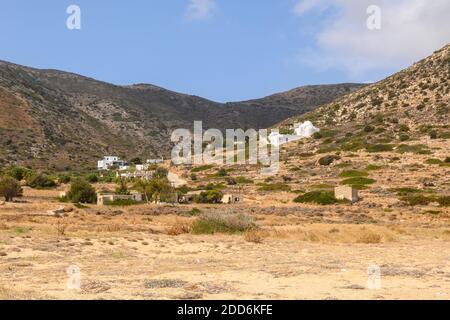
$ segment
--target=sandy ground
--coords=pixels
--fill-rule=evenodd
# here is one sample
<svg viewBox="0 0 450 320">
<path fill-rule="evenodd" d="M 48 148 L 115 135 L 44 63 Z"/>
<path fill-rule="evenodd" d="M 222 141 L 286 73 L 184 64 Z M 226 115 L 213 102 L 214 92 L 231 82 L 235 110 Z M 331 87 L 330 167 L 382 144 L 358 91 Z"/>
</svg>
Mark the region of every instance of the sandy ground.
<svg viewBox="0 0 450 320">
<path fill-rule="evenodd" d="M 235 210 L 252 212 L 263 231 L 262 243 L 249 242 L 244 235 L 211 235 L 197 236 L 189 234 L 169 235 L 168 228 L 179 223 L 187 223 L 194 218 L 181 215 L 189 208 L 181 207 L 168 208 L 143 206 L 133 209 L 93 207 L 82 209 L 76 209 L 63 219 L 40 215 L 61 205 L 51 199 L 58 192 L 26 190 L 26 203 L 7 204 L 0 207 L 0 298 L 5 299 L 448 299 L 450 295 L 450 233 L 447 220 L 417 220 L 415 215 L 404 212 L 401 221 L 384 222 L 381 215 L 377 223 L 348 223 L 344 216 L 326 212 L 317 219 L 312 219 L 307 208 L 287 206 L 271 214 L 260 215 L 258 208 L 243 206 Z M 80 290 L 75 290 L 68 286 L 69 279 L 77 279 L 67 273 L 69 266 L 77 266 L 80 271 Z M 379 268 L 380 280 L 368 274 L 368 268 L 375 265 Z M 380 234 L 380 241 L 361 241 L 366 234 Z M 174 213 L 155 214 L 167 210 Z"/>
</svg>

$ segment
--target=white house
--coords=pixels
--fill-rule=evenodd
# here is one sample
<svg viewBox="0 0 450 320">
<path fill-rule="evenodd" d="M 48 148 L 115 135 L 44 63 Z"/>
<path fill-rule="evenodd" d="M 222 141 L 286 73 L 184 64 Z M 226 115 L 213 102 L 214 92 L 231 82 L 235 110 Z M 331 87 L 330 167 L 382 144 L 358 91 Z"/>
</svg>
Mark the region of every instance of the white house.
<svg viewBox="0 0 450 320">
<path fill-rule="evenodd" d="M 315 133 L 320 131 L 320 129 L 315 127 L 310 121 L 306 121 L 305 123 L 299 124 L 294 125 L 294 130 L 296 135 L 301 137 L 303 138 L 307 138 L 311 137 Z"/>
<path fill-rule="evenodd" d="M 272 132 L 268 137 L 270 144 L 278 146 L 294 141 L 302 139 L 311 137 L 315 133 L 320 131 L 320 129 L 315 127 L 309 120 L 301 124 L 295 124 L 294 129 L 295 135 L 284 135 L 277 132 Z"/>
<path fill-rule="evenodd" d="M 120 159 L 119 157 L 115 156 L 105 156 L 102 160 L 98 161 L 98 170 L 109 170 L 111 166 L 115 166 L 119 168 L 119 170 L 127 170 L 129 167 L 126 162 Z"/>
</svg>

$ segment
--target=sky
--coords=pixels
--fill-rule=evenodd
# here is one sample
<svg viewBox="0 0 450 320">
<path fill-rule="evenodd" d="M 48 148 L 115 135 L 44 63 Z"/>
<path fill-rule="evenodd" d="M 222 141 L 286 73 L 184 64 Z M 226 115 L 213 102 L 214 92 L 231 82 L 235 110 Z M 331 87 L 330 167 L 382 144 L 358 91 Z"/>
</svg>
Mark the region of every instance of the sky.
<svg viewBox="0 0 450 320">
<path fill-rule="evenodd" d="M 446 0 L 165 0 L 110 1 L 106 0 L 0 0 L 0 59 L 32 67 L 65 70 L 120 85 L 139 83 L 149 83 L 179 92 L 201 96 L 212 100 L 224 102 L 258 98 L 304 85 L 350 82 L 375 82 L 427 56 L 450 42 L 450 1 Z M 68 29 L 67 21 L 74 11 L 66 12 L 70 5 L 79 6 L 81 29 Z"/>
</svg>

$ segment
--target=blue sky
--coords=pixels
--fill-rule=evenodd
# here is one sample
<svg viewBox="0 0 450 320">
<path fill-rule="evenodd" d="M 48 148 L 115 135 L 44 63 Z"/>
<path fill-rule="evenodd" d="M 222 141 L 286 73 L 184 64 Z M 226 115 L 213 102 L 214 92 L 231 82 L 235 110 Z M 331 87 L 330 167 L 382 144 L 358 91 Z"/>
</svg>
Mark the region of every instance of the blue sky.
<svg viewBox="0 0 450 320">
<path fill-rule="evenodd" d="M 394 31 L 408 32 L 398 24 L 387 22 L 385 28 L 376 34 L 365 31 L 366 13 L 361 1 L 323 0 L 144 0 L 122 1 L 92 0 L 42 0 L 38 1 L 20 0 L 0 0 L 0 59 L 33 67 L 58 69 L 77 73 L 116 84 L 150 83 L 176 91 L 202 96 L 216 101 L 235 101 L 260 97 L 306 84 L 316 84 L 346 82 L 366 82 L 378 80 L 427 55 L 449 41 L 449 33 L 445 30 L 433 41 L 410 39 L 400 45 L 388 36 Z M 442 6 L 431 8 L 417 7 L 423 17 L 405 21 L 415 26 L 423 25 L 433 32 L 433 27 L 450 30 L 438 19 L 429 12 L 448 17 L 449 1 L 433 0 Z M 70 30 L 66 28 L 67 8 L 71 3 L 81 7 L 81 30 Z M 391 8 L 387 1 L 378 1 L 382 9 L 388 10 L 386 16 L 398 16 L 397 7 Z M 357 45 L 361 42 L 376 49 L 366 52 Z M 405 47 L 425 47 L 415 52 L 400 50 Z M 391 41 L 389 52 L 382 48 L 384 41 Z M 408 5 L 414 2 L 423 0 L 409 0 Z M 397 4 L 408 2 L 398 0 Z"/>
</svg>

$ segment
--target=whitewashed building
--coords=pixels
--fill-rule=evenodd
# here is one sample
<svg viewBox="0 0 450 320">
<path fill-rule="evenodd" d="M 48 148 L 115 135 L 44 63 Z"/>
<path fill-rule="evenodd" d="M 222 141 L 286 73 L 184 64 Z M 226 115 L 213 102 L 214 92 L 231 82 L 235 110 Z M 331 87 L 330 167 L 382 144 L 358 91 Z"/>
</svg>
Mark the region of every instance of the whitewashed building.
<svg viewBox="0 0 450 320">
<path fill-rule="evenodd" d="M 314 133 L 318 132 L 321 130 L 320 129 L 315 127 L 310 121 L 306 121 L 305 123 L 299 124 L 294 125 L 294 131 L 296 135 L 302 138 L 308 138 L 314 135 Z"/>
<path fill-rule="evenodd" d="M 102 160 L 98 161 L 98 167 L 97 165 L 98 170 L 108 170 L 113 166 L 117 167 L 120 170 L 127 170 L 129 167 L 126 161 L 120 159 L 119 157 L 115 156 L 105 156 Z"/>
<path fill-rule="evenodd" d="M 302 139 L 311 137 L 315 133 L 320 131 L 320 129 L 315 127 L 309 120 L 301 124 L 299 123 L 294 125 L 294 135 L 281 134 L 278 132 L 272 132 L 268 137 L 269 143 L 276 146 L 280 146 L 284 144 Z"/>
</svg>

